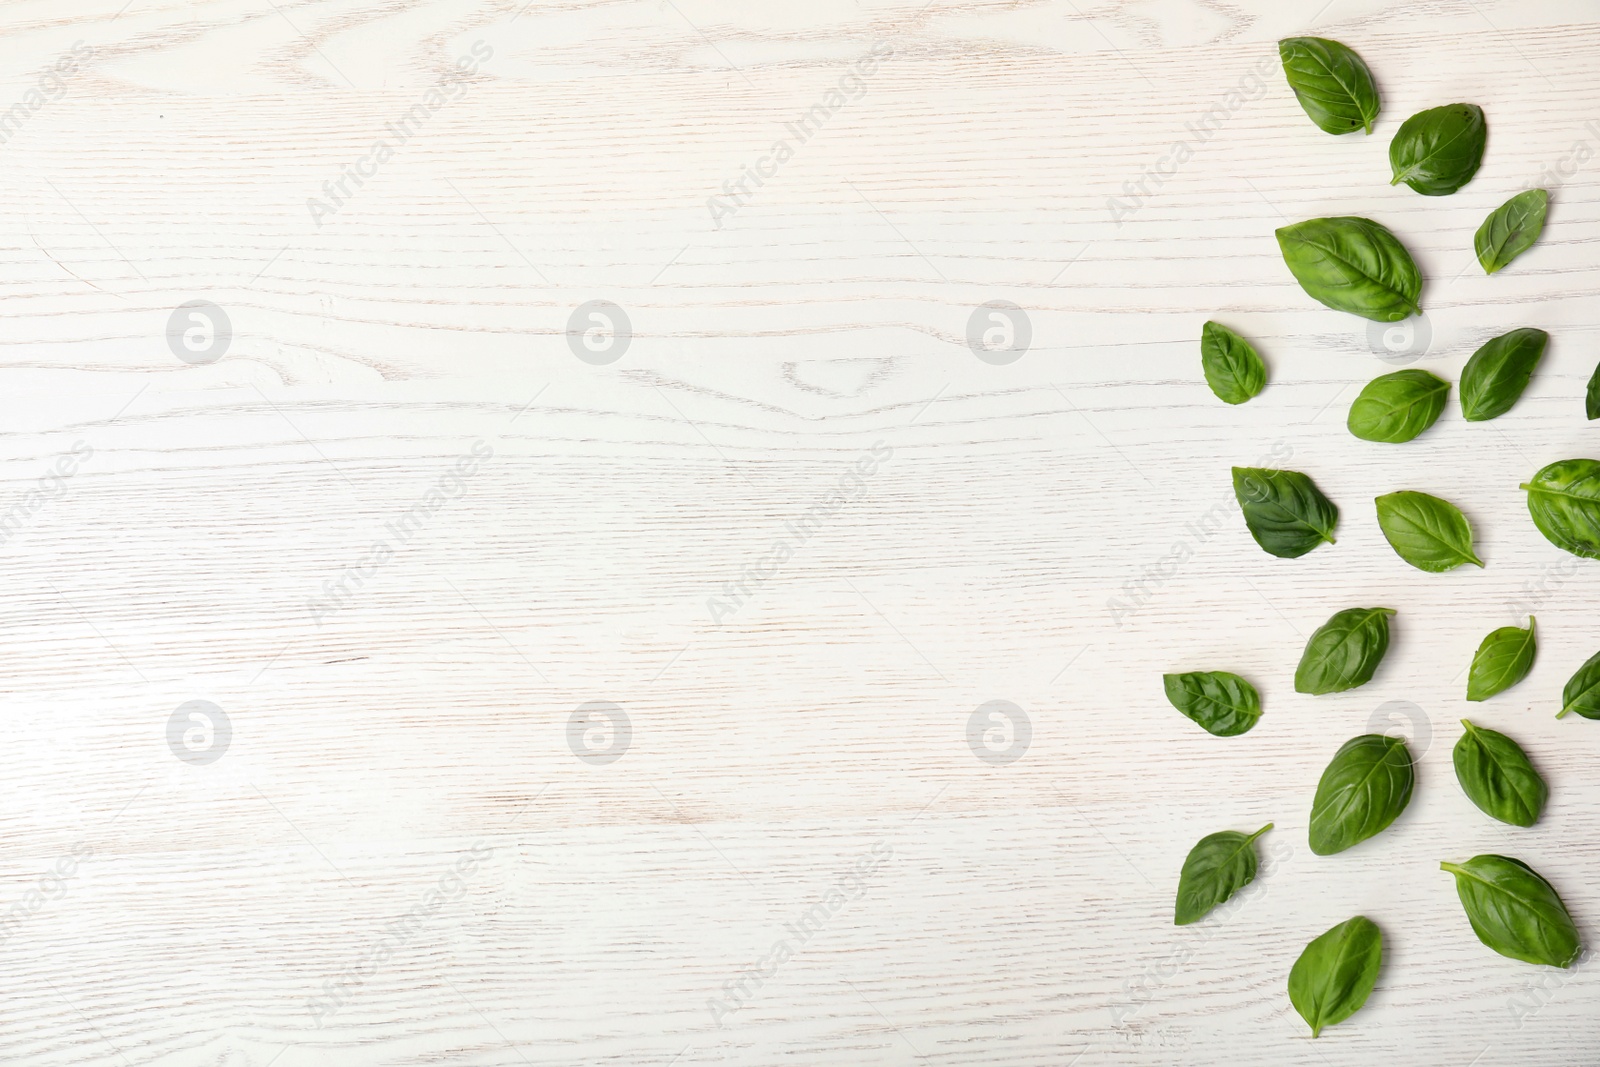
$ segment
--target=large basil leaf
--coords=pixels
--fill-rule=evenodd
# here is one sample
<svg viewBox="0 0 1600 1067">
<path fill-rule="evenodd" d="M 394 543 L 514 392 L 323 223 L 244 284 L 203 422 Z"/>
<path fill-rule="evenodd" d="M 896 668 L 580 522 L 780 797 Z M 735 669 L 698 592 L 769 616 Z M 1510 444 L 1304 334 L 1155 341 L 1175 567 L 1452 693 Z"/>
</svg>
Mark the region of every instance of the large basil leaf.
<svg viewBox="0 0 1600 1067">
<path fill-rule="evenodd" d="M 1389 156 L 1393 173 L 1392 185 L 1403 181 L 1420 194 L 1434 196 L 1450 194 L 1467 184 L 1477 171 L 1481 162 L 1486 140 L 1486 126 L 1483 110 L 1472 104 L 1450 104 L 1417 113 L 1403 122 L 1390 145 Z"/>
<path fill-rule="evenodd" d="M 1422 278 L 1409 252 L 1384 226 L 1361 217 L 1334 217 L 1308 220 L 1275 230 L 1284 261 L 1307 294 L 1329 307 L 1381 322 L 1396 322 L 1418 313 Z"/>
<path fill-rule="evenodd" d="M 1234 490 L 1251 535 L 1266 552 L 1282 558 L 1295 558 L 1303 555 L 1324 542 L 1333 543 L 1339 510 L 1320 491 L 1308 476 L 1299 472 L 1259 468 L 1233 467 L 1232 472 Z"/>
<path fill-rule="evenodd" d="M 1258 691 L 1244 678 L 1228 672 L 1213 671 L 1162 675 L 1166 696 L 1175 708 L 1215 736 L 1234 736 L 1246 732 L 1255 725 L 1261 714 Z"/>
<path fill-rule="evenodd" d="M 1319 780 L 1310 817 L 1309 844 L 1316 855 L 1331 855 L 1343 851 L 1383 831 L 1403 812 L 1411 796 L 1414 782 L 1413 759 L 1403 738 L 1368 733 L 1352 739 L 1340 748 Z"/>
<path fill-rule="evenodd" d="M 1249 342 L 1232 330 L 1214 321 L 1207 321 L 1203 326 L 1201 344 L 1202 369 L 1207 383 L 1218 398 L 1229 404 L 1242 404 L 1260 393 L 1265 384 L 1266 368 L 1260 356 Z"/>
<path fill-rule="evenodd" d="M 1369 69 L 1359 55 L 1338 41 L 1314 37 L 1280 39 L 1279 49 L 1284 71 L 1289 84 L 1307 115 L 1322 131 L 1338 135 L 1364 129 L 1368 134 L 1380 108 L 1379 96 Z"/>
<path fill-rule="evenodd" d="M 1287 988 L 1292 1004 L 1317 1037 L 1323 1028 L 1346 1020 L 1364 1005 L 1374 986 L 1381 967 L 1383 942 L 1379 928 L 1367 917 L 1357 916 L 1332 928 L 1309 943 L 1291 969 Z"/>
<path fill-rule="evenodd" d="M 1531 668 L 1536 651 L 1535 619 L 1530 615 L 1528 629 L 1509 626 L 1496 629 L 1483 639 L 1472 660 L 1468 677 L 1467 697 L 1468 701 L 1482 701 L 1509 688 L 1524 679 Z"/>
<path fill-rule="evenodd" d="M 1251 835 L 1233 831 L 1214 833 L 1200 840 L 1188 853 L 1182 868 L 1175 906 L 1175 925 L 1186 925 L 1199 920 L 1256 877 L 1258 862 L 1253 841 L 1273 827 L 1271 822 Z"/>
<path fill-rule="evenodd" d="M 1399 491 L 1375 498 L 1378 521 L 1384 535 L 1395 552 L 1406 562 L 1423 571 L 1439 573 L 1469 562 L 1483 568 L 1483 563 L 1473 552 L 1473 535 L 1470 525 L 1458 508 L 1443 499 L 1415 491 Z"/>
<path fill-rule="evenodd" d="M 1412 440 L 1433 425 L 1444 409 L 1450 384 L 1423 369 L 1410 368 L 1379 376 L 1368 383 L 1352 405 L 1347 420 L 1348 429 L 1355 437 L 1374 442 L 1400 443 Z"/>
<path fill-rule="evenodd" d="M 1600 719 L 1600 653 L 1596 653 L 1586 661 L 1568 681 L 1563 690 L 1563 707 L 1556 717 L 1560 718 L 1573 711 L 1588 719 Z"/>
<path fill-rule="evenodd" d="M 1596 368 L 1591 377 L 1586 388 L 1585 407 L 1586 418 L 1591 421 L 1600 418 L 1600 364 Z"/>
<path fill-rule="evenodd" d="M 1519 486 L 1528 492 L 1528 506 L 1535 525 L 1552 544 L 1581 557 L 1600 558 L 1600 461 L 1579 458 L 1559 461 L 1548 465 L 1536 473 L 1531 481 Z"/>
<path fill-rule="evenodd" d="M 1545 222 L 1548 204 L 1548 192 L 1543 189 L 1530 189 L 1516 195 L 1489 214 L 1476 233 L 1474 242 L 1477 258 L 1487 274 L 1493 274 L 1508 264 L 1537 241 Z"/>
<path fill-rule="evenodd" d="M 1295 688 L 1298 693 L 1324 694 L 1356 688 L 1370 680 L 1387 651 L 1389 640 L 1388 618 L 1396 614 L 1392 608 L 1348 608 L 1337 613 L 1315 631 L 1307 643 L 1295 673 Z"/>
<path fill-rule="evenodd" d="M 1484 421 L 1495 418 L 1509 410 L 1521 396 L 1544 352 L 1549 336 L 1546 331 L 1535 328 L 1520 328 L 1491 339 L 1476 350 L 1463 368 L 1459 390 L 1460 402 L 1464 417 L 1469 421 Z"/>
<path fill-rule="evenodd" d="M 1455 875 L 1458 894 L 1476 935 L 1487 946 L 1502 955 L 1525 962 L 1560 967 L 1571 966 L 1582 949 L 1577 929 L 1555 889 L 1528 865 L 1510 857 L 1489 854 L 1476 856 L 1462 864 L 1443 862 L 1440 868 Z"/>
<path fill-rule="evenodd" d="M 1465 732 L 1453 748 L 1453 762 L 1458 781 L 1466 795 L 1482 811 L 1497 820 L 1520 827 L 1531 827 L 1538 821 L 1547 799 L 1549 789 L 1520 746 L 1506 735 L 1462 720 Z"/>
</svg>

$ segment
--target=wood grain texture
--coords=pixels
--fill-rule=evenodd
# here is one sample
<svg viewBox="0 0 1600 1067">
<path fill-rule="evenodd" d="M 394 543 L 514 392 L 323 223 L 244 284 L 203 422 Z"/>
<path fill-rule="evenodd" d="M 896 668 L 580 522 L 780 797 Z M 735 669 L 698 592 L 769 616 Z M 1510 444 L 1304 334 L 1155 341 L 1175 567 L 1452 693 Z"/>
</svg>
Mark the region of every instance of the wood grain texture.
<svg viewBox="0 0 1600 1067">
<path fill-rule="evenodd" d="M 1549 460 L 1597 453 L 1581 402 L 1599 348 L 1597 27 L 1585 5 L 1557 0 L 1276 5 L 1260 0 L 863 3 L 31 0 L 0 8 L 0 293 L 0 546 L 9 665 L 0 774 L 10 786 L 0 854 L 0 1060 L 45 1067 L 619 1064 L 1271 1065 L 1595 1063 L 1595 967 L 1559 974 L 1497 957 L 1474 939 L 1438 861 L 1502 850 L 1531 862 L 1564 894 L 1587 940 L 1600 936 L 1600 793 L 1589 723 L 1553 720 L 1562 682 L 1595 649 L 1600 570 L 1560 554 L 1532 528 L 1518 484 Z M 1454 404 L 1423 438 L 1390 448 L 1352 439 L 1342 420 L 1361 383 L 1386 370 L 1364 322 L 1313 305 L 1284 270 L 1271 232 L 1287 220 L 1354 212 L 1390 225 L 1423 269 L 1430 338 L 1416 364 L 1453 380 L 1478 342 L 1519 324 L 1549 329 L 1552 344 L 1522 403 L 1499 421 L 1467 425 Z M 1390 831 L 1338 857 L 1313 857 L 1304 839 L 1316 776 L 1348 736 L 1402 728 L 1420 756 L 1416 799 Z M 1358 912 L 1383 927 L 1390 952 L 1368 1007 L 1312 1044 L 1284 993 L 1289 965 L 1309 938 Z M 1311 32 L 1358 48 L 1378 77 L 1385 108 L 1372 137 L 1329 138 L 1308 123 L 1280 78 L 1274 41 Z M 1305 469 L 1343 510 L 1338 543 L 1291 562 L 1250 543 L 1230 493 L 1231 464 Z M 1447 199 L 1387 186 L 1386 143 L 1405 115 L 1458 99 L 1486 108 L 1490 148 L 1474 182 Z M 1456 788 L 1449 758 L 1463 716 L 1515 735 L 1552 784 L 1546 817 L 1526 832 L 1490 825 Z M 1382 541 L 1370 500 L 1405 488 L 1455 501 L 1473 522 L 1487 569 L 1430 576 L 1407 568 Z M 1291 691 L 1302 640 L 1339 607 L 1395 606 L 1392 652 L 1371 685 L 1326 698 Z M 1200 835 L 1272 822 L 1260 879 L 1237 905 L 1192 928 L 1170 925 L 1179 864 Z M 1234 669 L 1261 688 L 1262 723 L 1238 739 L 1209 738 L 1164 703 L 1162 672 Z M 1267 391 L 1239 409 L 1217 403 L 1199 377 L 1198 331 L 1212 317 L 1250 337 L 1270 364 Z M 1491 279 L 1474 264 L 1471 235 L 1489 210 L 1532 183 L 1554 194 L 1540 244 Z M 1467 663 L 1483 634 L 1536 614 L 1541 648 L 1528 680 L 1481 706 L 1463 701 Z M 168 318 L 192 299 L 223 307 L 233 332 L 222 359 L 195 365 L 168 347 Z M 633 336 L 615 363 L 580 361 L 567 340 L 574 309 L 600 299 L 625 308 Z M 1032 344 L 1006 366 L 978 359 L 966 340 L 976 308 L 997 300 L 1025 310 Z M 194 699 L 223 708 L 232 737 L 214 763 L 179 760 L 168 719 Z M 993 700 L 1020 707 L 1032 732 L 1019 759 L 989 763 L 968 740 L 974 713 Z M 596 701 L 624 710 L 632 736 L 614 763 L 587 763 L 574 712 Z"/>
</svg>

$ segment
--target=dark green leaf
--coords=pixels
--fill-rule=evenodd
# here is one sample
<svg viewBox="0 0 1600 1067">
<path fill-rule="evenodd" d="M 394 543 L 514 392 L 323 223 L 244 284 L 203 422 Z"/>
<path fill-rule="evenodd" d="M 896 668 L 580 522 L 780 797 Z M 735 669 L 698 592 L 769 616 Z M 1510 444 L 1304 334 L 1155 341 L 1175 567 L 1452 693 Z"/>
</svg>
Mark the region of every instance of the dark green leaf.
<svg viewBox="0 0 1600 1067">
<path fill-rule="evenodd" d="M 1228 672 L 1213 671 L 1163 675 L 1165 693 L 1172 705 L 1211 734 L 1218 736 L 1234 736 L 1246 732 L 1255 725 L 1261 714 L 1259 696 L 1256 689 L 1244 678 Z"/>
<path fill-rule="evenodd" d="M 1591 376 L 1587 386 L 1585 402 L 1585 410 L 1587 419 L 1592 421 L 1600 417 L 1600 365 L 1597 365 L 1596 369 Z"/>
<path fill-rule="evenodd" d="M 1307 643 L 1295 674 L 1295 688 L 1298 693 L 1325 694 L 1355 688 L 1369 681 L 1386 653 L 1389 641 L 1389 617 L 1396 614 L 1394 609 L 1380 608 L 1349 608 L 1337 613 L 1315 632 Z"/>
<path fill-rule="evenodd" d="M 1549 789 L 1520 746 L 1507 735 L 1461 720 L 1466 731 L 1454 746 L 1453 759 L 1457 779 L 1465 793 L 1479 809 L 1497 820 L 1520 827 L 1531 827 L 1538 821 L 1547 799 Z"/>
<path fill-rule="evenodd" d="M 1473 537 L 1470 524 L 1453 504 L 1431 495 L 1413 491 L 1399 491 L 1375 498 L 1379 526 L 1390 545 L 1403 560 L 1421 570 L 1438 574 L 1468 562 L 1482 567 L 1483 563 L 1473 552 Z"/>
<path fill-rule="evenodd" d="M 1450 387 L 1448 383 L 1427 371 L 1413 368 L 1382 375 L 1369 382 L 1351 406 L 1346 425 L 1354 436 L 1368 441 L 1394 443 L 1410 441 L 1432 426 L 1443 410 Z"/>
<path fill-rule="evenodd" d="M 1266 552 L 1282 558 L 1297 558 L 1325 542 L 1333 544 L 1339 509 L 1324 496 L 1307 475 L 1297 472 L 1271 469 L 1233 467 L 1232 472 L 1234 490 L 1251 535 Z"/>
<path fill-rule="evenodd" d="M 1266 380 L 1266 368 L 1261 358 L 1252 345 L 1237 333 L 1215 321 L 1207 321 L 1203 327 L 1201 343 L 1202 369 L 1208 385 L 1219 399 L 1234 405 L 1244 403 L 1261 392 Z"/>
<path fill-rule="evenodd" d="M 1411 796 L 1414 781 L 1413 760 L 1403 738 L 1368 733 L 1352 739 L 1340 748 L 1319 780 L 1310 817 L 1309 844 L 1316 855 L 1331 855 L 1343 851 L 1383 831 L 1405 810 Z"/>
<path fill-rule="evenodd" d="M 1474 176 L 1481 162 L 1486 140 L 1486 124 L 1482 109 L 1472 104 L 1450 104 L 1416 113 L 1403 123 L 1390 144 L 1389 155 L 1393 174 L 1392 185 L 1403 181 L 1420 194 L 1434 196 L 1450 194 L 1462 187 Z"/>
<path fill-rule="evenodd" d="M 1573 711 L 1587 719 L 1600 719 L 1600 652 L 1588 659 L 1568 681 L 1563 690 L 1563 707 L 1556 717 L 1560 718 Z"/>
<path fill-rule="evenodd" d="M 1357 916 L 1332 928 L 1309 943 L 1291 969 L 1288 984 L 1289 996 L 1294 1007 L 1311 1028 L 1314 1037 L 1319 1036 L 1322 1029 L 1346 1020 L 1363 1006 L 1375 985 L 1382 963 L 1383 941 L 1379 928 L 1367 917 Z"/>
<path fill-rule="evenodd" d="M 1319 128 L 1330 134 L 1342 134 L 1363 128 L 1368 134 L 1379 112 L 1379 97 L 1370 71 L 1358 54 L 1339 42 L 1315 37 L 1287 38 L 1279 42 L 1280 56 L 1288 82 L 1306 113 Z"/>
<path fill-rule="evenodd" d="M 1545 350 L 1549 336 L 1547 332 L 1536 328 L 1520 328 L 1491 339 L 1475 351 L 1463 368 L 1458 395 L 1464 416 L 1469 421 L 1483 421 L 1495 418 L 1509 410 L 1521 396 Z"/>
<path fill-rule="evenodd" d="M 1579 458 L 1559 461 L 1548 465 L 1537 472 L 1531 481 L 1519 486 L 1528 492 L 1528 506 L 1535 525 L 1552 544 L 1580 557 L 1600 558 L 1600 461 Z"/>
<path fill-rule="evenodd" d="M 1251 835 L 1233 831 L 1216 832 L 1200 840 L 1188 853 L 1182 868 L 1175 906 L 1175 925 L 1186 925 L 1197 921 L 1253 880 L 1257 874 L 1258 859 L 1252 842 L 1273 827 L 1271 822 Z"/>
<path fill-rule="evenodd" d="M 1535 619 L 1530 616 L 1528 629 L 1509 626 L 1496 629 L 1483 639 L 1471 662 L 1467 691 L 1468 701 L 1483 701 L 1522 681 L 1531 668 L 1536 651 Z"/>
<path fill-rule="evenodd" d="M 1477 258 L 1487 274 L 1495 273 L 1528 249 L 1537 241 L 1545 222 L 1548 204 L 1548 193 L 1543 189 L 1531 189 L 1516 195 L 1489 214 L 1476 233 L 1474 242 Z"/>
<path fill-rule="evenodd" d="M 1418 313 L 1422 278 L 1409 252 L 1384 226 L 1359 216 L 1310 219 L 1275 231 L 1286 264 L 1307 294 L 1329 307 L 1381 322 L 1396 322 Z"/>
<path fill-rule="evenodd" d="M 1523 862 L 1509 857 L 1489 854 L 1477 856 L 1462 864 L 1442 863 L 1441 868 L 1455 875 L 1458 894 L 1475 933 L 1484 944 L 1500 954 L 1524 962 L 1561 967 L 1570 966 L 1578 957 L 1581 947 L 1578 931 L 1558 894 L 1550 884 Z"/>
</svg>

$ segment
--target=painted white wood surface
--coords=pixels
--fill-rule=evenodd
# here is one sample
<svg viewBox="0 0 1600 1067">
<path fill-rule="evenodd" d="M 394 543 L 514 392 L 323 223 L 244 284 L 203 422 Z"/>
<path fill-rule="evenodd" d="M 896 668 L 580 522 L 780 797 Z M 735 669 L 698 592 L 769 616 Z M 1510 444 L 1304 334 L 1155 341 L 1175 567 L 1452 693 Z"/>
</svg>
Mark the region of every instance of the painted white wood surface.
<svg viewBox="0 0 1600 1067">
<path fill-rule="evenodd" d="M 1580 399 L 1598 352 L 1599 27 L 1579 0 L 1002 2 L 608 3 L 30 0 L 0 7 L 0 110 L 21 101 L 3 156 L 0 513 L 19 515 L 7 540 L 0 916 L 0 1061 L 34 1065 L 972 1064 L 977 1065 L 1590 1064 L 1600 1058 L 1593 967 L 1555 978 L 1478 945 L 1437 861 L 1506 850 L 1550 876 L 1591 941 L 1600 935 L 1600 781 L 1593 724 L 1551 718 L 1562 681 L 1596 646 L 1600 569 L 1573 564 L 1532 529 L 1517 484 L 1548 460 L 1600 453 Z M 1341 425 L 1358 385 L 1383 370 L 1362 322 L 1313 305 L 1287 277 L 1271 233 L 1285 218 L 1364 213 L 1395 228 L 1423 266 L 1432 342 L 1417 364 L 1452 378 L 1478 341 L 1516 325 L 1543 325 L 1555 338 L 1525 400 L 1499 422 L 1467 426 L 1455 410 L 1412 446 L 1364 445 Z M 1469 713 L 1521 739 L 1553 785 L 1548 815 L 1528 832 L 1493 827 L 1459 794 L 1450 768 L 1467 662 L 1481 635 L 1535 612 L 1542 646 L 1529 680 Z M 1343 739 L 1386 724 L 1394 700 L 1421 756 L 1417 798 L 1392 831 L 1337 858 L 1311 856 L 1304 829 L 1316 775 Z M 1303 942 L 1358 911 L 1385 928 L 1389 960 L 1368 1008 L 1312 1044 L 1283 990 Z M 1229 496 L 1228 466 L 1266 458 L 1310 472 L 1344 509 L 1338 545 L 1280 562 L 1250 544 Z M 1385 113 L 1371 138 L 1322 136 L 1282 85 L 1273 42 L 1308 31 L 1352 43 L 1380 77 Z M 1387 186 L 1387 139 L 1411 111 L 1460 99 L 1484 105 L 1492 131 L 1483 170 L 1459 195 L 1433 200 Z M 1392 654 L 1369 687 L 1315 700 L 1291 692 L 1301 640 L 1334 609 L 1369 602 L 1399 608 Z M 1369 498 L 1401 487 L 1455 499 L 1475 523 L 1488 569 L 1433 577 L 1406 568 L 1380 539 Z M 1202 833 L 1274 822 L 1266 872 L 1236 909 L 1194 928 L 1169 925 L 1178 864 Z M 1203 736 L 1161 699 L 1161 671 L 1226 666 L 1258 680 L 1267 715 L 1241 739 Z M 1198 378 L 1196 337 L 1209 316 L 1254 337 L 1272 365 L 1268 391 L 1240 410 L 1216 403 Z M 1541 245 L 1494 279 L 1473 266 L 1469 238 L 1490 207 L 1538 182 L 1555 192 Z M 320 221 L 306 205 L 441 83 L 451 98 Z M 614 364 L 580 362 L 564 336 L 573 309 L 602 298 L 626 308 L 635 336 Z M 846 100 L 729 215 L 707 206 L 853 72 Z M 234 338 L 220 361 L 191 366 L 167 347 L 168 316 L 197 298 L 225 308 Z M 964 340 L 974 308 L 997 299 L 1026 309 L 1032 347 L 1008 366 L 978 360 Z M 192 699 L 224 708 L 233 737 L 215 763 L 191 766 L 168 748 L 168 717 Z M 1025 710 L 1032 741 L 1013 763 L 984 763 L 967 744 L 969 716 L 994 699 Z M 624 708 L 633 732 L 621 759 L 594 766 L 569 748 L 569 717 L 593 700 Z M 818 504 L 829 512 L 780 565 L 771 547 Z M 819 928 L 773 969 L 772 948 L 810 911 Z M 724 985 L 754 966 L 774 971 L 730 1012 Z M 351 566 L 364 577 L 341 610 L 314 607 Z M 707 605 L 742 580 L 751 591 L 733 612 Z M 354 967 L 341 1004 L 315 1000 Z M 403 544 L 386 531 L 421 502 Z"/>
</svg>

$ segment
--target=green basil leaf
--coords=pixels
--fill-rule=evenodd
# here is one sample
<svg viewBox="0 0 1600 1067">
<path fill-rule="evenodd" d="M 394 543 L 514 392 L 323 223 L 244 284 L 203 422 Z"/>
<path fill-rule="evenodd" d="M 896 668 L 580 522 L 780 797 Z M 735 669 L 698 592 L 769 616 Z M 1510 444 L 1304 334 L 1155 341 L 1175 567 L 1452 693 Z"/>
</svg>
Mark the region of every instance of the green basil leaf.
<svg viewBox="0 0 1600 1067">
<path fill-rule="evenodd" d="M 1380 108 L 1379 96 L 1369 69 L 1357 53 L 1339 42 L 1315 37 L 1287 38 L 1279 42 L 1280 57 L 1287 80 L 1308 117 L 1323 131 L 1338 135 L 1364 129 L 1368 134 Z"/>
<path fill-rule="evenodd" d="M 1546 219 L 1549 193 L 1543 189 L 1530 189 L 1514 196 L 1492 212 L 1477 230 L 1474 241 L 1476 255 L 1486 274 L 1494 274 L 1528 249 L 1538 240 Z"/>
<path fill-rule="evenodd" d="M 1179 711 L 1215 736 L 1235 736 L 1251 729 L 1259 719 L 1261 712 L 1258 692 L 1246 679 L 1228 672 L 1214 671 L 1162 675 L 1167 700 Z"/>
<path fill-rule="evenodd" d="M 1477 171 L 1481 162 L 1486 140 L 1486 123 L 1482 109 L 1472 104 L 1450 104 L 1417 113 L 1403 122 L 1390 144 L 1389 156 L 1393 173 L 1392 185 L 1404 182 L 1423 195 L 1435 196 L 1451 194 L 1466 184 Z"/>
<path fill-rule="evenodd" d="M 1470 525 L 1458 508 L 1443 499 L 1415 491 L 1399 491 L 1375 498 L 1378 521 L 1383 534 L 1397 554 L 1410 565 L 1427 572 L 1440 573 L 1469 562 L 1481 567 L 1485 564 L 1472 552 L 1473 536 Z"/>
<path fill-rule="evenodd" d="M 1418 313 L 1422 278 L 1409 252 L 1384 226 L 1361 217 L 1315 218 L 1275 230 L 1284 261 L 1306 293 L 1328 307 L 1382 322 L 1397 322 Z"/>
<path fill-rule="evenodd" d="M 1586 418 L 1591 421 L 1600 418 L 1600 365 L 1597 365 L 1596 369 L 1591 376 L 1587 386 L 1585 402 L 1585 408 Z"/>
<path fill-rule="evenodd" d="M 1308 476 L 1299 472 L 1259 468 L 1233 467 L 1232 472 L 1234 490 L 1251 535 L 1266 552 L 1281 558 L 1297 558 L 1323 543 L 1335 543 L 1333 532 L 1337 524 L 1339 510 L 1320 491 Z"/>
<path fill-rule="evenodd" d="M 1509 626 L 1496 629 L 1483 639 L 1471 662 L 1467 691 L 1467 701 L 1482 701 L 1509 688 L 1524 679 L 1531 668 L 1536 651 L 1535 619 L 1530 615 L 1528 629 Z"/>
<path fill-rule="evenodd" d="M 1453 762 L 1458 781 L 1466 795 L 1480 810 L 1497 820 L 1520 827 L 1532 827 L 1540 817 L 1548 796 L 1548 787 L 1520 746 L 1506 735 L 1462 720 L 1465 732 L 1453 748 Z"/>
<path fill-rule="evenodd" d="M 1580 557 L 1600 558 L 1600 461 L 1579 458 L 1559 461 L 1548 465 L 1536 473 L 1531 481 L 1519 486 L 1528 492 L 1528 506 L 1535 525 L 1552 544 Z"/>
<path fill-rule="evenodd" d="M 1563 690 L 1563 707 L 1556 717 L 1560 718 L 1573 711 L 1587 719 L 1600 719 L 1600 652 L 1588 659 L 1568 681 Z"/>
<path fill-rule="evenodd" d="M 1260 356 L 1249 342 L 1232 330 L 1214 321 L 1207 321 L 1203 326 L 1201 344 L 1202 369 L 1207 383 L 1218 398 L 1231 405 L 1244 403 L 1260 393 L 1266 381 L 1266 368 Z"/>
<path fill-rule="evenodd" d="M 1324 694 L 1356 688 L 1370 681 L 1387 650 L 1389 641 L 1389 617 L 1396 614 L 1394 609 L 1380 608 L 1348 608 L 1335 614 L 1312 635 L 1305 648 L 1295 674 L 1295 688 L 1298 693 Z"/>
<path fill-rule="evenodd" d="M 1433 425 L 1443 411 L 1449 390 L 1449 383 L 1423 369 L 1406 369 L 1379 376 L 1368 383 L 1352 405 L 1347 420 L 1348 429 L 1356 437 L 1373 442 L 1400 443 L 1412 440 Z"/>
<path fill-rule="evenodd" d="M 1545 350 L 1549 337 L 1548 332 L 1535 328 L 1520 328 L 1491 339 L 1476 350 L 1463 368 L 1459 390 L 1460 402 L 1464 417 L 1469 421 L 1484 421 L 1495 418 L 1509 410 L 1521 396 Z"/>
<path fill-rule="evenodd" d="M 1477 856 L 1462 864 L 1443 862 L 1441 868 L 1455 875 L 1458 894 L 1476 935 L 1487 946 L 1503 956 L 1530 963 L 1561 967 L 1571 966 L 1582 949 L 1577 929 L 1555 889 L 1529 866 L 1513 858 L 1490 854 Z"/>
<path fill-rule="evenodd" d="M 1292 967 L 1287 984 L 1292 1004 L 1317 1037 L 1323 1028 L 1347 1020 L 1364 1005 L 1376 982 L 1382 963 L 1383 939 L 1378 926 L 1364 916 L 1357 916 L 1332 928 L 1309 943 Z"/>
<path fill-rule="evenodd" d="M 1316 855 L 1331 855 L 1343 851 L 1383 831 L 1404 811 L 1410 800 L 1414 782 L 1413 759 L 1403 738 L 1368 733 L 1352 739 L 1340 748 L 1319 779 L 1310 819 L 1309 844 Z"/>
<path fill-rule="evenodd" d="M 1200 840 L 1188 853 L 1182 868 L 1175 906 L 1175 925 L 1186 925 L 1197 921 L 1253 880 L 1257 874 L 1258 859 L 1252 842 L 1273 827 L 1271 822 L 1251 835 L 1233 831 L 1214 833 Z"/>
</svg>

